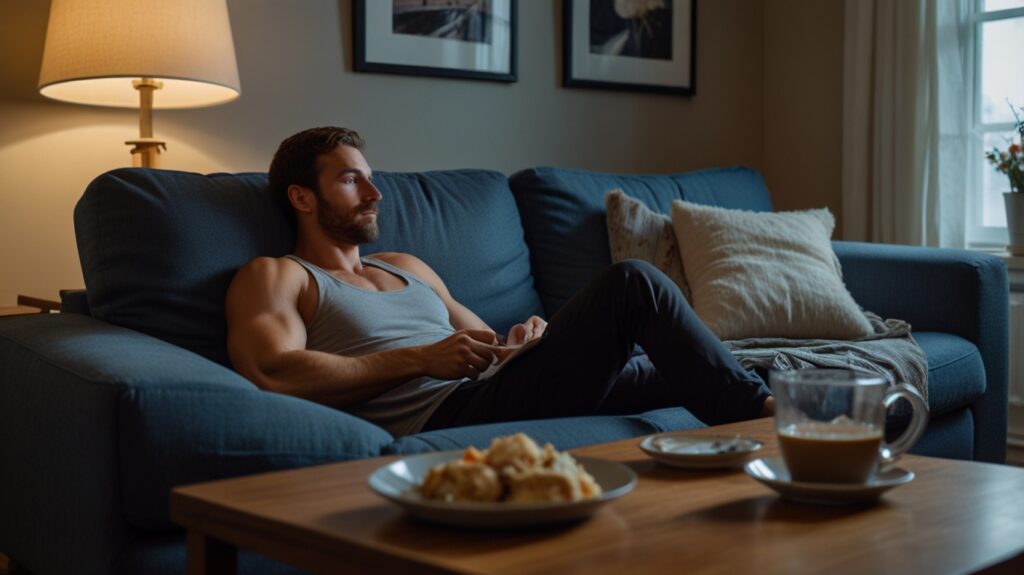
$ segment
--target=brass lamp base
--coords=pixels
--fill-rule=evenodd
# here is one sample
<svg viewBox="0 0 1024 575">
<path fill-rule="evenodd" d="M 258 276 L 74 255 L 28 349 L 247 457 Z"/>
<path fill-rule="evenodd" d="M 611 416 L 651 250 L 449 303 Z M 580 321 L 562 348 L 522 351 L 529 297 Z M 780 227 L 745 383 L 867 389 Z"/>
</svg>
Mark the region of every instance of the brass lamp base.
<svg viewBox="0 0 1024 575">
<path fill-rule="evenodd" d="M 166 151 L 166 143 L 153 137 L 153 125 L 152 116 L 154 91 L 161 89 L 164 84 L 151 78 L 144 77 L 131 83 L 140 94 L 140 139 L 126 141 L 127 145 L 133 146 L 131 150 L 133 167 L 158 168 L 161 147 Z"/>
<path fill-rule="evenodd" d="M 161 148 L 166 150 L 166 142 L 152 138 L 142 138 L 135 140 L 130 140 L 125 142 L 126 145 L 134 146 L 130 150 L 132 157 L 132 167 L 159 168 Z"/>
</svg>

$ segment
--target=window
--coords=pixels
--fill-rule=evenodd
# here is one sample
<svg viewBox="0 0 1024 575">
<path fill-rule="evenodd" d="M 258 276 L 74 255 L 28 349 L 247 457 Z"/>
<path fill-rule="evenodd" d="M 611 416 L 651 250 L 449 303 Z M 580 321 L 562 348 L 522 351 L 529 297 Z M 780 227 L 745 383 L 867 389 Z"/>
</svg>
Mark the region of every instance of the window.
<svg viewBox="0 0 1024 575">
<path fill-rule="evenodd" d="M 975 0 L 970 25 L 973 67 L 971 97 L 971 136 L 969 170 L 970 185 L 968 192 L 967 227 L 968 243 L 973 246 L 1004 246 L 1007 240 L 1005 212 L 1002 193 L 1010 189 L 1005 175 L 998 173 L 983 157 L 984 151 L 993 147 L 1006 148 L 1008 139 L 1013 135 L 1013 115 L 1010 105 L 1017 109 L 1024 107 L 1024 0 Z"/>
</svg>

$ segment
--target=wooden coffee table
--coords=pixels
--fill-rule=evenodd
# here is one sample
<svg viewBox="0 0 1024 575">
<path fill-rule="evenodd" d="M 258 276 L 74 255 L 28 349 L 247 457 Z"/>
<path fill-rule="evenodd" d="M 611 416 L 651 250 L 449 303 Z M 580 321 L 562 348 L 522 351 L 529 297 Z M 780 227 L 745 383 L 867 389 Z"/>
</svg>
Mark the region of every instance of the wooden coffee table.
<svg viewBox="0 0 1024 575">
<path fill-rule="evenodd" d="M 250 476 L 177 488 L 172 492 L 171 518 L 188 529 L 189 573 L 234 573 L 237 548 L 245 548 L 317 573 L 535 573 L 568 574 L 675 573 L 959 573 L 981 571 L 992 573 L 1024 573 L 1024 468 L 913 456 L 901 458 L 899 465 L 916 473 L 916 480 L 886 493 L 877 505 L 849 507 L 817 506 L 787 502 L 742 472 L 691 472 L 658 466 L 638 449 L 639 438 L 572 450 L 576 454 L 625 462 L 640 475 L 635 491 L 607 505 L 588 521 L 561 527 L 514 531 L 488 531 L 450 528 L 419 522 L 371 492 L 365 483 L 369 474 L 395 456 Z M 770 418 L 699 430 L 693 434 L 741 434 L 763 440 L 762 456 L 778 454 Z"/>
</svg>

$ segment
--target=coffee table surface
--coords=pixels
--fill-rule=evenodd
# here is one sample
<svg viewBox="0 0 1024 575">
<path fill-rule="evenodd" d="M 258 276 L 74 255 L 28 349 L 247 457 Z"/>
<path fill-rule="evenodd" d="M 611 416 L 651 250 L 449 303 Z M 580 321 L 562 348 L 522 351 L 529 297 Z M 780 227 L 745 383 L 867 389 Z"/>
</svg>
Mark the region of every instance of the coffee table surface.
<svg viewBox="0 0 1024 575">
<path fill-rule="evenodd" d="M 624 462 L 636 471 L 640 480 L 635 491 L 605 506 L 586 522 L 560 527 L 514 531 L 487 531 L 442 527 L 416 521 L 369 490 L 365 481 L 372 471 L 396 457 L 379 458 L 258 475 L 176 488 L 171 496 L 172 519 L 188 529 L 190 573 L 233 572 L 236 546 L 317 572 L 542 573 L 658 573 L 684 571 L 690 573 L 959 573 L 989 569 L 993 572 L 1024 573 L 1024 468 L 913 456 L 904 457 L 897 464 L 916 473 L 916 480 L 886 493 L 877 505 L 848 507 L 817 506 L 788 502 L 741 471 L 693 472 L 659 466 L 638 449 L 638 438 L 584 448 L 571 453 Z M 770 418 L 693 431 L 695 435 L 740 434 L 766 442 L 759 456 L 779 453 Z"/>
</svg>

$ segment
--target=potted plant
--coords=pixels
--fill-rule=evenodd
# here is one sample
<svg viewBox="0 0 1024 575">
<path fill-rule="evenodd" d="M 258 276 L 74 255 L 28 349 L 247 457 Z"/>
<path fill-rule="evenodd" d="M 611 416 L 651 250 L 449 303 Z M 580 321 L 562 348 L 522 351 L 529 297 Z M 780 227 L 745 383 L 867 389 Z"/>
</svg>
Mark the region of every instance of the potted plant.
<svg viewBox="0 0 1024 575">
<path fill-rule="evenodd" d="M 1008 250 L 1013 255 L 1024 255 L 1024 151 L 1021 146 L 1024 142 L 1024 121 L 1016 109 L 1011 106 L 1015 119 L 1015 129 L 1019 139 L 1015 144 L 1012 137 L 1008 140 L 1009 146 L 1004 152 L 995 147 L 986 152 L 985 156 L 995 167 L 997 171 L 1008 176 L 1010 183 L 1010 191 L 1003 194 L 1006 208 L 1007 225 L 1010 239 Z M 1024 114 L 1024 106 L 1019 111 Z"/>
</svg>

